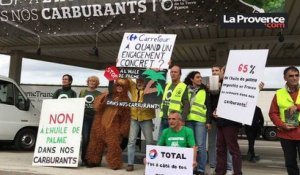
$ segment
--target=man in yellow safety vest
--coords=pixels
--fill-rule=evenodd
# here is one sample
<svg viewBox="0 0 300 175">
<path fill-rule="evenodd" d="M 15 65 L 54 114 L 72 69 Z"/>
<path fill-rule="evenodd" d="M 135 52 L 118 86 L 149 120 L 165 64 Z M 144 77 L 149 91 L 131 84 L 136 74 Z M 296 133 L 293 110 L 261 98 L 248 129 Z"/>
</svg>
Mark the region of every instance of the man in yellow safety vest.
<svg viewBox="0 0 300 175">
<path fill-rule="evenodd" d="M 168 116 L 170 112 L 171 111 L 175 111 L 179 112 L 182 116 L 182 120 L 184 123 L 189 112 L 190 105 L 188 99 L 188 93 L 186 84 L 180 81 L 181 73 L 181 68 L 177 65 L 173 65 L 171 68 L 170 75 L 172 82 L 167 84 L 165 88 L 161 105 L 160 110 L 161 124 L 160 122 L 159 136 L 158 134 L 159 137 L 163 129 L 165 129 L 169 127 L 168 122 Z"/>
<path fill-rule="evenodd" d="M 284 154 L 285 160 L 285 164 L 287 171 L 289 175 L 299 175 L 299 168 L 297 162 L 297 155 L 300 156 L 300 129 L 299 125 L 300 115 L 299 116 L 300 108 L 300 100 L 299 77 L 299 71 L 297 67 L 291 66 L 284 70 L 284 79 L 286 83 L 285 87 L 277 90 L 275 95 L 272 101 L 269 113 L 270 118 L 277 128 L 277 135 L 280 139 L 281 144 Z"/>
</svg>

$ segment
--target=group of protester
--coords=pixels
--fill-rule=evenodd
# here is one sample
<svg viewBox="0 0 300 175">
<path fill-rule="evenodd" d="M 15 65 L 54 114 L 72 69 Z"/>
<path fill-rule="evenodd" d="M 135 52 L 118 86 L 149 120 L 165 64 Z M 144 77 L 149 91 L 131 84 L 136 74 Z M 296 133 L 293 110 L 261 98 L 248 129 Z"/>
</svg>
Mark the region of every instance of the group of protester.
<svg viewBox="0 0 300 175">
<path fill-rule="evenodd" d="M 189 73 L 182 83 L 180 80 L 181 76 L 181 69 L 179 65 L 175 65 L 170 68 L 171 83 L 166 84 L 160 109 L 160 114 L 161 120 L 157 145 L 165 146 L 188 147 L 194 148 L 194 160 L 195 174 L 200 175 L 205 174 L 205 170 L 207 159 L 209 159 L 210 173 L 220 175 L 231 174 L 242 175 L 242 161 L 241 154 L 238 142 L 238 134 L 242 124 L 219 117 L 216 113 L 220 92 L 210 90 L 210 85 L 203 85 L 201 74 L 197 71 L 193 71 Z M 95 89 L 99 84 L 99 79 L 93 76 L 87 79 L 88 88 L 80 93 L 80 97 L 85 97 L 90 94 L 95 100 L 94 109 L 91 104 L 86 104 L 83 128 L 82 140 L 82 159 L 84 163 L 91 167 L 100 165 L 103 151 L 105 144 L 108 147 L 107 156 L 108 165 L 113 169 L 120 169 L 122 166 L 120 145 L 122 138 L 128 137 L 128 162 L 127 171 L 134 171 L 135 146 L 140 128 L 145 136 L 146 144 L 149 145 L 154 144 L 152 132 L 153 128 L 152 120 L 155 116 L 155 109 L 121 107 L 115 106 L 109 106 L 105 104 L 106 98 L 108 93 L 101 93 Z M 300 129 L 299 125 L 295 126 L 286 123 L 285 116 L 286 109 L 291 114 L 296 114 L 299 121 L 300 119 L 299 71 L 295 66 L 290 66 L 284 70 L 285 87 L 277 91 L 275 96 L 272 102 L 269 115 L 271 119 L 278 128 L 278 135 L 284 152 L 285 162 L 289 175 L 299 175 L 299 169 L 297 163 L 297 155 L 300 155 Z M 131 80 L 122 80 L 118 79 L 113 87 L 112 93 L 115 101 L 124 101 L 142 102 L 145 94 L 144 89 L 144 81 L 139 79 L 135 82 Z M 252 126 L 246 126 L 245 130 L 249 141 L 248 159 L 253 162 L 259 160 L 259 156 L 255 155 L 254 148 L 254 142 L 260 127 L 263 123 L 263 117 L 260 108 L 256 107 L 255 113 Z M 71 88 L 72 78 L 69 74 L 63 75 L 63 88 L 55 92 L 53 97 L 57 98 L 61 95 L 65 94 L 69 97 L 76 97 L 76 93 Z M 212 66 L 212 75 L 219 76 L 219 88 L 221 87 L 226 67 Z M 208 136 L 208 152 L 209 158 L 207 158 L 206 146 L 207 134 Z M 116 121 L 117 123 L 113 130 L 110 126 Z M 131 98 L 126 95 L 130 90 Z M 260 84 L 261 89 L 264 84 Z M 96 125 L 96 120 L 99 120 Z"/>
</svg>

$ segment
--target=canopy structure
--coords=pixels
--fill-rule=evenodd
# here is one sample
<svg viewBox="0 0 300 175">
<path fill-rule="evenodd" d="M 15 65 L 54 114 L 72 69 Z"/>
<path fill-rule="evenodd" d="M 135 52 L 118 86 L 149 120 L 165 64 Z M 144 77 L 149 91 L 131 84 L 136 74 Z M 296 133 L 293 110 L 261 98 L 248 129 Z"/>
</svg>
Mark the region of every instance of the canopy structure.
<svg viewBox="0 0 300 175">
<path fill-rule="evenodd" d="M 0 0 L 1 29 L 0 34 L 0 53 L 14 55 L 18 58 L 27 58 L 96 69 L 103 69 L 109 65 L 114 65 L 124 32 L 160 33 L 177 34 L 175 46 L 172 57 L 172 63 L 178 64 L 185 68 L 200 68 L 209 67 L 215 64 L 225 64 L 230 49 L 269 49 L 269 54 L 267 66 L 276 66 L 299 65 L 300 53 L 300 0 L 285 0 L 285 10 L 288 14 L 288 27 L 284 29 L 225 29 L 220 27 L 220 21 L 224 13 L 246 13 L 259 12 L 260 8 L 249 4 L 250 0 L 239 1 L 225 0 L 129 0 L 50 0 Z M 282 33 L 284 38 L 279 38 Z"/>
</svg>

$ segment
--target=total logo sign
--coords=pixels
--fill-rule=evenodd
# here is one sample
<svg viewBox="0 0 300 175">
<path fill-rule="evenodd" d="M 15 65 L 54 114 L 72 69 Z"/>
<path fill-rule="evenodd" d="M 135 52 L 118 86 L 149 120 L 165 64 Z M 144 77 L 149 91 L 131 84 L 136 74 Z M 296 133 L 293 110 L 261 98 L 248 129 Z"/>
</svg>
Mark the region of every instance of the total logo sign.
<svg viewBox="0 0 300 175">
<path fill-rule="evenodd" d="M 150 159 L 155 159 L 158 155 L 158 153 L 156 149 L 153 149 L 149 151 L 149 155 Z"/>
</svg>

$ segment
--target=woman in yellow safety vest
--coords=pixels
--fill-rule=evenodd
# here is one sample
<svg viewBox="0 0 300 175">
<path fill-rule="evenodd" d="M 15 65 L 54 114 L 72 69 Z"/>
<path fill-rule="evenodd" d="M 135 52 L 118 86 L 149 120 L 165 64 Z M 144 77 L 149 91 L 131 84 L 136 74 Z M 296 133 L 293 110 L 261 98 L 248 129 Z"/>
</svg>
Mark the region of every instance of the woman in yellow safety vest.
<svg viewBox="0 0 300 175">
<path fill-rule="evenodd" d="M 210 101 L 209 103 L 210 98 L 208 96 L 209 94 L 206 87 L 202 82 L 202 78 L 200 72 L 196 71 L 191 71 L 187 76 L 184 81 L 188 88 L 188 94 L 190 105 L 190 110 L 186 122 L 186 126 L 190 127 L 194 131 L 195 139 L 196 144 L 198 148 L 197 161 L 198 165 L 196 169 L 196 174 L 201 175 L 205 173 L 205 168 L 207 159 L 206 148 L 206 142 L 207 128 L 210 129 L 211 125 L 211 116 Z"/>
</svg>

